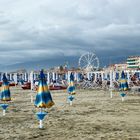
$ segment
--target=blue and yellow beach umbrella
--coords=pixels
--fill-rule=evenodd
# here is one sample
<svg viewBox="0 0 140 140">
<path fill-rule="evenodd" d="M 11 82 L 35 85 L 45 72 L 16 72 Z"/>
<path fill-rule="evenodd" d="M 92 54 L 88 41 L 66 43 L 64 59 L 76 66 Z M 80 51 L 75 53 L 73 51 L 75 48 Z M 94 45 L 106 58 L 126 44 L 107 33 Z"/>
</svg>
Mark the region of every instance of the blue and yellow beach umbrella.
<svg viewBox="0 0 140 140">
<path fill-rule="evenodd" d="M 68 87 L 67 92 L 68 90 L 68 93 L 72 95 L 76 94 L 75 89 L 74 80 L 74 76 L 72 72 L 70 75 L 70 79 L 68 85 L 69 83 Z"/>
<path fill-rule="evenodd" d="M 124 71 L 122 71 L 121 76 L 120 83 L 120 87 L 119 85 L 120 90 L 124 91 L 128 90 L 128 85 Z"/>
<path fill-rule="evenodd" d="M 40 80 L 38 86 L 38 91 L 37 92 L 39 93 L 37 93 L 35 102 L 35 106 L 39 108 L 49 108 L 54 105 L 54 103 L 52 99 L 51 94 L 48 88 L 48 86 L 45 79 L 45 74 L 44 76 L 43 70 L 41 70 L 40 75 Z"/>
<path fill-rule="evenodd" d="M 5 75 L 5 72 L 3 75 L 3 80 L 2 78 L 3 81 L 1 89 L 0 98 L 2 101 L 11 101 L 11 96 L 10 92 L 9 85 L 8 81 Z"/>
</svg>

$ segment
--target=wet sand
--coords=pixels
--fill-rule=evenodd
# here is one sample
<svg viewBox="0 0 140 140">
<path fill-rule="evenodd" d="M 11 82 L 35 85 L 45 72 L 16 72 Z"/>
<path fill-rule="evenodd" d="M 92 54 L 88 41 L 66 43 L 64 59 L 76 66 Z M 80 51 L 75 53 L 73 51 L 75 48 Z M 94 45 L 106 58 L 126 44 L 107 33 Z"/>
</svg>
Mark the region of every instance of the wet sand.
<svg viewBox="0 0 140 140">
<path fill-rule="evenodd" d="M 131 93 L 128 94 L 124 102 L 121 101 L 121 98 L 118 92 L 113 93 L 113 99 L 110 98 L 109 91 L 98 90 L 77 90 L 77 94 L 75 95 L 75 99 L 72 106 L 69 105 L 66 100 L 67 96 L 66 90 L 64 91 L 51 91 L 55 104 L 52 108 L 44 111 L 48 111 L 48 115 L 46 117 L 43 122 L 45 128 L 41 129 L 38 128 L 38 121 L 36 115 L 38 111 L 31 102 L 30 98 L 31 94 L 31 90 L 22 90 L 19 86 L 18 88 L 12 87 L 10 88 L 13 100 L 13 101 L 9 103 L 9 106 L 5 117 L 2 116 L 2 108 L 0 111 L 0 140 L 45 140 L 106 140 L 140 140 L 140 92 L 135 94 Z M 35 99 L 36 92 L 32 93 Z"/>
</svg>

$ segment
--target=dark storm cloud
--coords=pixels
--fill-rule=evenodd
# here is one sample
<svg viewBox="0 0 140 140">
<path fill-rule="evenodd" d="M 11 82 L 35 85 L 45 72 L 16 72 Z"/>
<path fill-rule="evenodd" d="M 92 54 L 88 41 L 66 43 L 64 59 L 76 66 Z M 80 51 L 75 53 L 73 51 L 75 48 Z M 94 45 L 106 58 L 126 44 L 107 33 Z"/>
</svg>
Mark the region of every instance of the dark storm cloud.
<svg viewBox="0 0 140 140">
<path fill-rule="evenodd" d="M 33 61 L 50 60 L 60 60 L 59 58 L 64 58 L 64 62 L 67 57 L 76 58 L 85 52 L 91 51 L 95 52 L 102 62 L 104 59 L 109 60 L 112 56 L 112 60 L 115 62 L 121 58 L 125 58 L 130 55 L 140 55 L 140 23 L 139 10 L 140 0 L 131 1 L 133 0 L 83 0 L 85 1 L 79 0 L 43 0 L 39 1 L 29 0 L 22 0 L 18 1 L 6 0 L 4 1 L 0 0 L 0 50 L 1 54 L 0 56 L 1 64 L 5 64 L 7 65 L 17 63 L 24 63 Z"/>
</svg>

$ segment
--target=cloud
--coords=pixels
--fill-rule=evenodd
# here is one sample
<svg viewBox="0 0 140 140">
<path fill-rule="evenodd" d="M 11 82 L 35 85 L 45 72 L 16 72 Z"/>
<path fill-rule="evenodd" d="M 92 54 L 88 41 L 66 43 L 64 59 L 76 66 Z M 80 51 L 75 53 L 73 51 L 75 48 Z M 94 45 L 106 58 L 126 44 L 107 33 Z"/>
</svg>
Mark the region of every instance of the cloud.
<svg viewBox="0 0 140 140">
<path fill-rule="evenodd" d="M 102 62 L 104 59 L 109 60 L 111 55 L 114 62 L 116 62 L 120 56 L 120 58 L 125 58 L 130 55 L 140 55 L 140 44 L 139 40 L 140 36 L 140 26 L 139 9 L 140 1 L 138 0 L 133 1 L 131 0 L 90 0 L 58 0 L 43 0 L 39 1 L 29 0 L 14 0 L 16 1 L 8 0 L 0 1 L 0 50 L 1 54 L 0 56 L 1 64 L 7 65 L 17 63 L 27 63 L 32 61 L 45 60 L 49 61 L 55 59 L 57 64 L 57 57 L 59 58 L 63 56 L 65 62 L 67 58 L 73 57 L 77 58 L 78 57 L 85 52 L 91 51 L 95 52 Z"/>
</svg>

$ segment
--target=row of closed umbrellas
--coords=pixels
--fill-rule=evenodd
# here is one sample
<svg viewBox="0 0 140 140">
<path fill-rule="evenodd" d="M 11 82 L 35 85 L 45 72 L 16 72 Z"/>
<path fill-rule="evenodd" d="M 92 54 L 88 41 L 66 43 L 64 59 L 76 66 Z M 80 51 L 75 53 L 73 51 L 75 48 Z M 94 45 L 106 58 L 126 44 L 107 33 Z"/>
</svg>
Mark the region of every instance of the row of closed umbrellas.
<svg viewBox="0 0 140 140">
<path fill-rule="evenodd" d="M 43 70 L 41 70 L 40 73 L 38 88 L 38 89 L 35 101 L 34 103 L 35 107 L 40 108 L 49 108 L 53 106 L 54 105 L 54 101 L 53 100 L 46 81 L 45 78 L 45 76 L 43 72 Z M 11 101 L 11 97 L 8 81 L 4 73 L 3 76 L 3 83 L 1 89 L 0 96 L 0 100 L 4 102 L 4 103 L 10 101 Z M 69 95 L 69 99 L 71 102 L 74 98 L 73 95 L 75 94 L 74 77 L 73 73 L 70 74 L 70 79 L 68 89 L 67 89 L 70 96 Z M 128 90 L 128 85 L 124 71 L 123 70 L 121 74 L 120 85 L 120 90 L 124 91 L 127 90 Z M 39 118 L 41 122 L 40 123 L 40 128 L 42 128 L 42 121 L 44 117 L 46 114 L 42 112 L 38 112 L 40 113 L 37 113 L 38 117 Z M 7 105 L 3 104 L 4 107 Z"/>
</svg>

